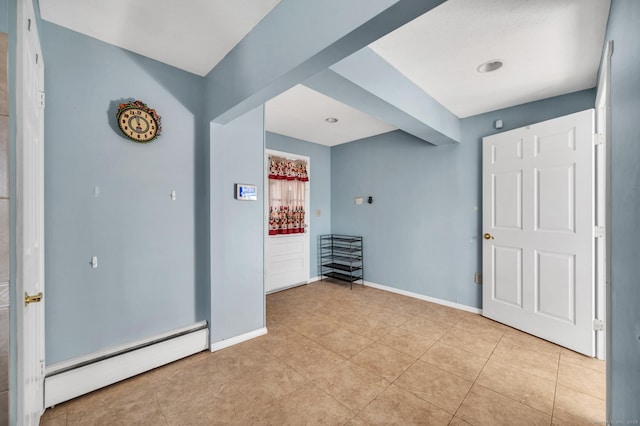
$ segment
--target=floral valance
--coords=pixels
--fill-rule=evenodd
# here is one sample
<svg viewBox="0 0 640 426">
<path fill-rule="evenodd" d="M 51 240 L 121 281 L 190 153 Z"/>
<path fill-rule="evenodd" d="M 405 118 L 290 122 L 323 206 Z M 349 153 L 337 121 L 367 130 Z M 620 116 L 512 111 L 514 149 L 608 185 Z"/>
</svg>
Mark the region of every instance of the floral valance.
<svg viewBox="0 0 640 426">
<path fill-rule="evenodd" d="M 296 180 L 304 182 L 309 181 L 307 169 L 307 162 L 304 160 L 291 159 L 275 156 L 269 156 L 269 179 L 286 180 Z"/>
</svg>

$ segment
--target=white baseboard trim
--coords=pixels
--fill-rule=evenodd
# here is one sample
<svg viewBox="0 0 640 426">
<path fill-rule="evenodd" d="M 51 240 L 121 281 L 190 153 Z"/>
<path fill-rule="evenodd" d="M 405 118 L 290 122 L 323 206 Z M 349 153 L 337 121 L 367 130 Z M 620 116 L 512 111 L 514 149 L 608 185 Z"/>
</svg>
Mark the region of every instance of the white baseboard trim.
<svg viewBox="0 0 640 426">
<path fill-rule="evenodd" d="M 290 289 L 308 284 L 307 280 L 302 282 L 283 287 L 276 288 L 265 292 L 265 296 L 271 294 Z"/>
<path fill-rule="evenodd" d="M 275 293 L 282 291 L 312 283 L 318 281 L 319 281 L 324 277 L 320 277 L 316 276 L 316 277 L 311 278 L 305 282 L 304 281 L 299 283 L 294 284 L 289 286 L 279 288 L 267 291 L 264 293 L 267 295 Z"/>
<path fill-rule="evenodd" d="M 227 339 L 222 340 L 211 344 L 210 351 L 213 352 L 229 347 L 260 336 L 267 334 L 267 329 L 268 328 L 264 327 L 238 336 Z"/>
<path fill-rule="evenodd" d="M 142 346 L 138 345 L 130 345 L 127 350 L 122 347 L 78 358 L 48 367 L 44 385 L 44 402 L 45 408 L 53 406 L 101 388 L 202 351 L 208 348 L 209 331 L 204 321 L 205 328 L 200 327 L 192 331 L 183 332 L 175 337 L 167 337 L 166 333 L 153 339 L 146 339 L 147 343 Z"/>
<path fill-rule="evenodd" d="M 477 308 L 445 300 L 423 295 L 400 289 L 366 281 L 364 281 L 364 285 L 381 290 L 406 296 L 430 302 L 461 310 L 482 315 L 482 309 Z"/>
</svg>

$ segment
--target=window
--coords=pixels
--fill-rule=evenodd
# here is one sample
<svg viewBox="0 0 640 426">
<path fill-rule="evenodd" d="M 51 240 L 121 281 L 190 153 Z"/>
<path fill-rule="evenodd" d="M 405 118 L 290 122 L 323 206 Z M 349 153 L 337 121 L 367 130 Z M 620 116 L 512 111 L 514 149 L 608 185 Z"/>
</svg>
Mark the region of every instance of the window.
<svg viewBox="0 0 640 426">
<path fill-rule="evenodd" d="M 306 161 L 275 156 L 269 156 L 269 235 L 295 234 L 304 232 L 305 224 L 305 184 L 309 181 Z"/>
</svg>

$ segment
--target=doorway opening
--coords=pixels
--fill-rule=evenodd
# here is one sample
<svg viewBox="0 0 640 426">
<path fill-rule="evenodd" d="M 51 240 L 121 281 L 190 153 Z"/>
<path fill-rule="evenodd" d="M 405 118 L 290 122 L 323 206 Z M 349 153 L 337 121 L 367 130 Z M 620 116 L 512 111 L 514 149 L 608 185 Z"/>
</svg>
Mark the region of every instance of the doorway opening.
<svg viewBox="0 0 640 426">
<path fill-rule="evenodd" d="M 265 197 L 265 293 L 270 293 L 309 283 L 310 273 L 310 233 L 309 222 L 310 200 L 310 157 L 267 149 L 265 153 Z"/>
</svg>

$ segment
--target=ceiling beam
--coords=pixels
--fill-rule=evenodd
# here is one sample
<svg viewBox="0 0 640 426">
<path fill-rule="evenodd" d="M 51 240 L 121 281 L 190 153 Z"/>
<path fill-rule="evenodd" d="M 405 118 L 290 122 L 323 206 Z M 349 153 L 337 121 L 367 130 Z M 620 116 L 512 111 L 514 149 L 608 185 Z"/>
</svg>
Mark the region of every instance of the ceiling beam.
<svg viewBox="0 0 640 426">
<path fill-rule="evenodd" d="M 381 37 L 439 5 L 446 0 L 352 0 L 348 2 L 341 0 L 283 0 L 207 75 L 205 99 L 207 118 L 223 125 L 343 59 Z"/>
<path fill-rule="evenodd" d="M 357 52 L 307 80 L 303 84 L 308 87 L 364 112 L 423 140 L 435 145 L 455 143 L 460 142 L 460 119 L 387 62 L 368 47 Z"/>
</svg>

